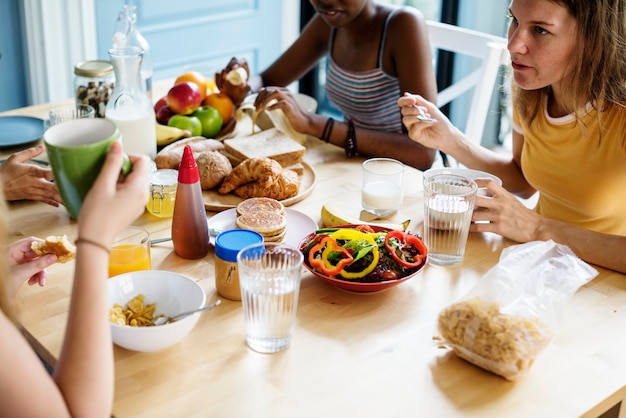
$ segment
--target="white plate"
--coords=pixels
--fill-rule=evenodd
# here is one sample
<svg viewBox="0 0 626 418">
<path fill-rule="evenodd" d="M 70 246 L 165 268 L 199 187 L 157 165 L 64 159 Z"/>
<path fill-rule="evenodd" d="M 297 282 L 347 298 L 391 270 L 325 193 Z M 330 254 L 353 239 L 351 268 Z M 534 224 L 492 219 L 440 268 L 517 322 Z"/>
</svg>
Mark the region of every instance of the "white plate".
<svg viewBox="0 0 626 418">
<path fill-rule="evenodd" d="M 307 215 L 294 209 L 286 208 L 287 225 L 284 243 L 297 248 L 301 240 L 306 236 L 318 228 L 317 223 Z M 208 219 L 208 225 L 209 229 L 223 231 L 236 229 L 236 208 L 232 208 L 218 213 L 212 217 Z M 213 246 L 215 242 L 215 235 L 210 234 L 210 242 Z"/>
</svg>

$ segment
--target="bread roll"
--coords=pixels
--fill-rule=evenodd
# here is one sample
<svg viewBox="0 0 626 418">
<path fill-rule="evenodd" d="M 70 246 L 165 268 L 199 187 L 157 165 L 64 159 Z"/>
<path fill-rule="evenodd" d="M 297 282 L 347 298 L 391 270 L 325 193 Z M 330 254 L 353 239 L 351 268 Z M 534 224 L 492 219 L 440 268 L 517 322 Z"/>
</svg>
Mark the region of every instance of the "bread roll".
<svg viewBox="0 0 626 418">
<path fill-rule="evenodd" d="M 196 161 L 199 171 L 201 187 L 204 190 L 212 189 L 218 187 L 222 182 L 232 171 L 232 166 L 228 159 L 218 151 L 202 152 L 197 156 Z"/>
<path fill-rule="evenodd" d="M 177 169 L 181 161 L 185 145 L 189 144 L 195 159 L 203 152 L 216 151 L 224 149 L 224 145 L 220 141 L 213 139 L 209 139 L 202 137 L 191 137 L 174 142 L 168 145 L 158 152 L 155 158 L 155 162 L 158 169 Z"/>
</svg>

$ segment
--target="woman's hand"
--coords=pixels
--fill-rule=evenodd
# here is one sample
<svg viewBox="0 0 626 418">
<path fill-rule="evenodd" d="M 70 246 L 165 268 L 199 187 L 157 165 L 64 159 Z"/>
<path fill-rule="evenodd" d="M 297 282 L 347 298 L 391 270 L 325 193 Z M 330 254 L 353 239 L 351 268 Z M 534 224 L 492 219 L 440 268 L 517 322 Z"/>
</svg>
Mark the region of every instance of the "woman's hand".
<svg viewBox="0 0 626 418">
<path fill-rule="evenodd" d="M 225 68 L 215 74 L 215 79 L 216 85 L 220 91 L 230 97 L 236 107 L 241 103 L 250 92 L 251 88 L 246 78 L 242 83 L 236 86 L 226 79 L 229 72 L 238 68 L 244 68 L 246 71 L 249 79 L 251 75 L 247 61 L 244 59 L 238 59 L 233 57 Z"/>
<path fill-rule="evenodd" d="M 53 254 L 49 254 L 39 257 L 31 250 L 31 243 L 34 241 L 42 241 L 34 237 L 27 237 L 14 242 L 7 247 L 9 263 L 9 276 L 11 281 L 7 286 L 13 296 L 25 281 L 30 285 L 39 284 L 39 286 L 44 286 L 47 278 L 47 273 L 45 269 L 57 261 L 57 257 Z"/>
<path fill-rule="evenodd" d="M 254 104 L 256 109 L 259 111 L 264 109 L 270 111 L 278 109 L 282 110 L 292 127 L 296 132 L 315 136 L 320 134 L 314 128 L 312 114 L 306 111 L 298 102 L 295 96 L 288 89 L 280 87 L 265 87 L 260 89 Z"/>
<path fill-rule="evenodd" d="M 476 232 L 493 232 L 518 242 L 527 242 L 539 239 L 538 231 L 544 218 L 534 211 L 528 208 L 513 195 L 492 179 L 475 179 L 478 187 L 486 187 L 492 196 L 476 196 L 475 207 L 472 216 L 472 223 L 470 230 Z"/>
<path fill-rule="evenodd" d="M 149 196 L 149 161 L 147 156 L 129 155 L 132 165 L 132 171 L 123 179 L 120 174 L 123 161 L 122 146 L 117 140 L 112 145 L 99 175 L 83 203 L 78 219 L 78 237 L 92 240 L 107 246 L 111 244 L 117 234 L 143 213 Z"/>
<path fill-rule="evenodd" d="M 406 93 L 398 101 L 403 116 L 402 121 L 407 128 L 409 137 L 414 141 L 432 149 L 439 149 L 448 154 L 451 143 L 450 139 L 459 134 L 460 132 L 436 106 L 419 95 L 414 95 Z M 435 119 L 435 123 L 427 123 L 420 121 L 417 116 L 420 112 L 414 107 L 419 106 L 427 116 Z"/>
<path fill-rule="evenodd" d="M 9 201 L 25 199 L 44 202 L 52 206 L 58 207 L 62 202 L 60 195 L 56 186 L 51 180 L 53 180 L 53 175 L 50 168 L 44 168 L 27 161 L 38 156 L 44 151 L 44 146 L 40 145 L 13 154 L 4 162 L 0 166 L 0 173 L 5 199 Z"/>
</svg>

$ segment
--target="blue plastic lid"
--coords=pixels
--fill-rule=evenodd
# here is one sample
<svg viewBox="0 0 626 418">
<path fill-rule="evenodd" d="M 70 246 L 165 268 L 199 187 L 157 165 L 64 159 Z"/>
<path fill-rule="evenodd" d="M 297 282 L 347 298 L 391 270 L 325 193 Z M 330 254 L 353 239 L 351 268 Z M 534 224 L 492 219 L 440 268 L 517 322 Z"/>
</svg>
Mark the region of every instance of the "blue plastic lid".
<svg viewBox="0 0 626 418">
<path fill-rule="evenodd" d="M 238 252 L 245 247 L 249 245 L 263 242 L 263 238 L 261 234 L 255 231 L 240 229 L 235 229 L 222 232 L 217 236 L 215 243 L 215 255 L 224 260 L 230 262 L 236 262 Z"/>
</svg>

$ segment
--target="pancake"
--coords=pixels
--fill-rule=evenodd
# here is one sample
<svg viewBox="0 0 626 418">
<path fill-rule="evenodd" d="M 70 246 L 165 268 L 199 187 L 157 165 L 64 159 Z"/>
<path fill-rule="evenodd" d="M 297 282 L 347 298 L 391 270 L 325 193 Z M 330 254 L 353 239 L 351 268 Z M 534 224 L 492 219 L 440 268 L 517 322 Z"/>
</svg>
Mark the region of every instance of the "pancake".
<svg viewBox="0 0 626 418">
<path fill-rule="evenodd" d="M 268 211 L 275 212 L 284 216 L 285 212 L 284 205 L 280 202 L 276 200 L 271 198 L 261 197 L 251 198 L 244 200 L 237 205 L 236 209 L 237 215 L 241 215 L 261 211 Z"/>
<path fill-rule="evenodd" d="M 287 225 L 287 220 L 285 216 L 275 212 L 269 211 L 257 211 L 259 212 L 247 213 L 241 215 L 236 218 L 236 227 L 243 229 L 247 229 L 256 231 L 260 233 L 265 237 L 269 237 L 283 233 Z"/>
<path fill-rule="evenodd" d="M 271 236 L 264 236 L 264 242 L 282 242 L 284 239 L 286 235 L 286 229 L 279 234 Z"/>
</svg>

